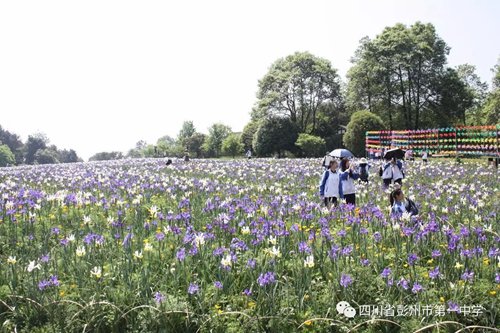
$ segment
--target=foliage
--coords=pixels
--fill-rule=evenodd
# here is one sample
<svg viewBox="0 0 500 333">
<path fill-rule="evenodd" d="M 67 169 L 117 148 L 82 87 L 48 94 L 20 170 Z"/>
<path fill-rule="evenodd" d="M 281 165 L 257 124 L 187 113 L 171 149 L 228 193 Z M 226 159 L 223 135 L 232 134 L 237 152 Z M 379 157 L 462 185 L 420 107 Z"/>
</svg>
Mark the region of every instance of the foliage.
<svg viewBox="0 0 500 333">
<path fill-rule="evenodd" d="M 471 98 L 471 106 L 465 111 L 466 121 L 465 120 L 466 125 L 483 125 L 484 123 L 483 114 L 482 114 L 484 103 L 486 99 L 488 91 L 488 87 L 487 83 L 482 81 L 476 73 L 476 67 L 469 64 L 463 64 L 456 67 L 457 74 L 462 82 L 463 82 Z"/>
<path fill-rule="evenodd" d="M 252 144 L 255 133 L 256 133 L 259 126 L 259 122 L 257 121 L 249 121 L 251 122 L 247 123 L 243 129 L 241 136 L 241 142 L 245 151 L 252 148 Z"/>
<path fill-rule="evenodd" d="M 241 142 L 241 135 L 236 134 L 232 133 L 227 136 L 224 140 L 222 144 L 222 151 L 224 155 L 233 157 L 233 158 L 237 155 L 241 154 L 243 151 L 243 146 Z"/>
<path fill-rule="evenodd" d="M 349 106 L 353 109 L 365 108 L 381 117 L 390 129 L 404 128 L 411 129 L 417 129 L 428 126 L 435 126 L 436 122 L 444 119 L 451 125 L 463 121 L 464 107 L 468 108 L 471 91 L 463 88 L 462 81 L 452 72 L 445 67 L 449 48 L 441 37 L 437 34 L 433 25 L 418 22 L 408 27 L 402 24 L 385 28 L 382 33 L 372 40 L 365 38 L 361 40 L 360 45 L 353 58 L 353 67 L 349 70 L 348 77 L 349 81 L 347 97 Z M 451 81 L 457 89 L 452 91 L 447 86 Z M 462 108 L 458 113 L 455 106 Z"/>
<path fill-rule="evenodd" d="M 2 144 L 4 145 L 0 145 L 0 167 L 4 167 L 9 165 L 13 165 L 15 162 L 15 157 L 8 145 Z"/>
<path fill-rule="evenodd" d="M 177 142 L 175 139 L 167 135 L 164 136 L 159 138 L 156 143 L 157 151 L 158 156 L 164 157 L 173 156 L 181 156 L 182 152 L 182 148 Z"/>
<path fill-rule="evenodd" d="M 297 52 L 285 58 L 281 58 L 274 62 L 266 75 L 258 83 L 258 101 L 253 113 L 254 120 L 269 117 L 286 117 L 302 132 L 310 134 L 316 132 L 318 117 L 318 108 L 325 102 L 329 101 L 333 102 L 341 99 L 340 79 L 328 60 L 317 57 L 307 52 Z"/>
<path fill-rule="evenodd" d="M 190 137 L 186 140 L 186 144 L 191 155 L 199 158 L 203 156 L 203 148 L 202 148 L 204 144 L 207 140 L 207 136 L 204 134 L 196 132 Z"/>
<path fill-rule="evenodd" d="M 367 110 L 358 111 L 353 114 L 349 123 L 347 126 L 347 130 L 343 137 L 343 141 L 345 145 L 354 155 L 359 156 L 365 156 L 365 135 L 366 131 L 377 130 L 381 130 L 385 127 L 383 122 L 381 118 Z"/>
<path fill-rule="evenodd" d="M 318 112 L 318 125 L 314 135 L 324 138 L 327 150 L 331 148 L 342 147 L 342 133 L 349 120 L 348 112 L 346 112 L 344 103 L 337 104 L 332 102 L 328 102 L 321 105 Z"/>
<path fill-rule="evenodd" d="M 222 150 L 222 143 L 231 132 L 231 128 L 221 123 L 217 123 L 212 125 L 209 129 L 209 134 L 205 141 L 204 146 L 205 144 L 206 152 L 210 155 L 207 157 L 219 157 Z"/>
<path fill-rule="evenodd" d="M 193 122 L 191 121 L 184 121 L 181 129 L 178 135 L 177 140 L 180 146 L 184 149 L 189 149 L 187 140 L 188 140 L 196 133 L 196 129 Z"/>
<path fill-rule="evenodd" d="M 272 117 L 274 118 L 267 118 L 261 122 L 253 140 L 253 149 L 258 156 L 270 156 L 276 153 L 281 158 L 286 151 L 295 152 L 295 143 L 298 137 L 298 127 L 290 119 L 286 118 Z"/>
<path fill-rule="evenodd" d="M 25 162 L 28 164 L 33 164 L 35 161 L 35 155 L 37 152 L 39 150 L 47 148 L 47 145 L 49 142 L 48 138 L 43 134 L 39 133 L 36 134 L 28 136 L 28 139 L 25 145 Z"/>
<path fill-rule="evenodd" d="M 300 133 L 297 140 L 295 144 L 300 150 L 302 156 L 307 157 L 316 157 L 323 156 L 326 148 L 325 140 L 319 137 L 303 133 Z"/>
<path fill-rule="evenodd" d="M 124 158 L 123 154 L 120 152 L 112 151 L 114 152 L 103 152 L 97 153 L 90 157 L 89 160 L 90 161 L 99 161 L 112 160 L 116 160 Z"/>
<path fill-rule="evenodd" d="M 1 124 L 0 126 L 0 144 L 4 144 L 7 145 L 15 157 L 15 163 L 20 165 L 23 161 L 23 144 L 18 135 L 10 132 L 2 128 Z"/>
<path fill-rule="evenodd" d="M 484 105 L 483 115 L 485 120 L 484 124 L 489 124 L 494 125 L 499 123 L 500 115 L 500 57 L 498 61 L 492 71 L 494 72 L 494 76 L 492 82 L 492 90 L 488 95 Z"/>
<path fill-rule="evenodd" d="M 37 150 L 34 157 L 34 162 L 37 164 L 50 164 L 59 163 L 59 158 L 57 149 L 54 148 L 56 147 L 48 147 L 50 148 L 41 149 Z"/>
</svg>

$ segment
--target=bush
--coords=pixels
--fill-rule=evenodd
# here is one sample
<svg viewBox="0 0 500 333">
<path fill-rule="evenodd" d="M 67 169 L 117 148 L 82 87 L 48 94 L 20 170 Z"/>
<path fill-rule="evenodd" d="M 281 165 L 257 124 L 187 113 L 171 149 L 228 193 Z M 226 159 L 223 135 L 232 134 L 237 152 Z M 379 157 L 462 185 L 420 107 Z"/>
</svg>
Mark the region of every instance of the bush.
<svg viewBox="0 0 500 333">
<path fill-rule="evenodd" d="M 7 145 L 0 145 L 0 167 L 5 167 L 3 166 L 11 165 L 15 163 L 15 156 Z"/>
<path fill-rule="evenodd" d="M 298 133 L 297 126 L 288 119 L 275 117 L 276 118 L 268 118 L 262 122 L 254 136 L 253 145 L 254 150 L 258 156 L 270 156 L 276 153 L 281 158 L 285 151 L 289 151 L 293 153 L 296 150 L 295 143 L 298 137 Z"/>
<path fill-rule="evenodd" d="M 307 157 L 318 157 L 323 155 L 325 150 L 325 140 L 322 138 L 304 133 L 300 133 L 297 140 L 295 144 L 301 151 L 302 156 Z"/>
<path fill-rule="evenodd" d="M 236 134 L 231 134 L 223 141 L 222 145 L 222 149 L 223 155 L 228 156 L 234 157 L 239 154 L 243 153 L 243 146 L 241 142 L 240 141 L 240 136 Z"/>
<path fill-rule="evenodd" d="M 366 152 L 365 151 L 365 135 L 366 131 L 380 130 L 384 129 L 384 125 L 382 119 L 378 116 L 374 114 L 367 110 L 358 111 L 353 114 L 349 123 L 347 126 L 347 130 L 343 138 L 344 145 L 350 150 L 357 156 L 364 156 Z"/>
</svg>

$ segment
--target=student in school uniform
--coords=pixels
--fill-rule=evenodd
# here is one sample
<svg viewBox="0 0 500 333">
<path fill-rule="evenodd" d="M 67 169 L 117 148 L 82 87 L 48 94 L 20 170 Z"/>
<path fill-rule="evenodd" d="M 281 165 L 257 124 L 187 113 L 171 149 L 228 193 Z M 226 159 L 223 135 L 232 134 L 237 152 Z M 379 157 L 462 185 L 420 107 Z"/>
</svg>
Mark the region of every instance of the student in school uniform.
<svg viewBox="0 0 500 333">
<path fill-rule="evenodd" d="M 367 159 L 365 158 L 361 158 L 358 166 L 359 180 L 363 182 L 368 183 L 369 174 L 369 170 L 371 166 L 369 165 Z"/>
<path fill-rule="evenodd" d="M 384 163 L 379 169 L 379 176 L 382 178 L 384 187 L 386 188 L 392 183 L 393 175 L 393 171 L 392 167 L 391 160 L 386 159 Z"/>
<path fill-rule="evenodd" d="M 359 174 L 355 170 L 355 165 L 351 163 L 352 162 L 348 159 L 345 158 L 341 160 L 341 169 L 342 173 L 341 178 L 342 188 L 343 194 L 347 204 L 356 205 L 356 199 L 355 195 L 356 191 L 354 180 L 359 179 Z"/>
<path fill-rule="evenodd" d="M 401 215 L 405 213 L 409 213 L 412 216 L 418 215 L 418 209 L 415 203 L 410 199 L 406 198 L 401 188 L 398 188 L 392 191 L 390 195 L 391 213 L 397 215 Z"/>
<path fill-rule="evenodd" d="M 328 169 L 324 172 L 319 186 L 320 194 L 321 199 L 323 200 L 326 207 L 329 208 L 333 205 L 337 206 L 340 199 L 344 197 L 343 195 L 342 180 L 341 178 L 342 174 L 338 169 L 338 162 L 335 160 L 330 161 Z"/>
<path fill-rule="evenodd" d="M 392 174 L 393 176 L 394 183 L 399 183 L 397 184 L 402 185 L 402 180 L 404 177 L 403 165 L 401 161 L 402 160 L 396 160 L 394 157 L 391 161 Z"/>
</svg>

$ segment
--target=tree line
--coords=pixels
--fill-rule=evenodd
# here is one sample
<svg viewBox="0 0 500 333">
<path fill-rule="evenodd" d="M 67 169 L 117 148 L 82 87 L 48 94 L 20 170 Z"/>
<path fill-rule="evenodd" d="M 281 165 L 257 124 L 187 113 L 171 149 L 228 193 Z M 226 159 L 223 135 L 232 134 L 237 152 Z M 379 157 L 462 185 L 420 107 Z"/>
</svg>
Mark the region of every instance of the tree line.
<svg viewBox="0 0 500 333">
<path fill-rule="evenodd" d="M 28 139 L 23 143 L 18 135 L 2 128 L 0 124 L 0 167 L 24 164 L 43 164 L 80 162 L 82 160 L 73 149 L 59 149 L 54 145 L 50 145 L 49 139 L 43 134 L 39 133 L 28 136 Z"/>
<path fill-rule="evenodd" d="M 330 62 L 307 52 L 298 52 L 276 60 L 258 83 L 257 100 L 250 113 L 251 118 L 240 133 L 233 132 L 229 126 L 220 123 L 214 124 L 208 129 L 208 135 L 198 132 L 192 121 L 185 121 L 176 138 L 166 135 L 159 138 L 154 145 L 141 140 L 125 154 L 119 152 L 101 152 L 92 156 L 90 160 L 189 155 L 193 157 L 204 157 L 237 156 L 250 149 L 257 156 L 278 156 L 317 157 L 334 148 L 347 147 L 358 155 L 364 155 L 364 133 L 368 130 L 416 129 L 468 125 L 495 125 L 500 117 L 500 58 L 492 69 L 494 73 L 491 88 L 477 75 L 474 65 L 464 64 L 453 68 L 446 65 L 450 48 L 437 33 L 434 25 L 418 22 L 409 26 L 398 24 L 386 28 L 373 39 L 363 37 L 351 60 L 352 65 L 347 74 L 347 81 L 343 82 Z M 74 151 L 60 151 L 54 146 L 48 146 L 48 140 L 40 135 L 30 136 L 24 145 L 17 136 L 2 130 L 0 134 L 0 156 L 10 164 L 73 162 L 79 159 Z"/>
</svg>

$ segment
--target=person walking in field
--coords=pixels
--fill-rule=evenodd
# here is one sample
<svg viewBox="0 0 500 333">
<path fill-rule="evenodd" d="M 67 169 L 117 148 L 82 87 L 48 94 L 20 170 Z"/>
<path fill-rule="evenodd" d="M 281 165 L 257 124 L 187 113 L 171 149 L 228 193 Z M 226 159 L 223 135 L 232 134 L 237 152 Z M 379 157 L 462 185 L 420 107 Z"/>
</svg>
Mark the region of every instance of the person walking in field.
<svg viewBox="0 0 500 333">
<path fill-rule="evenodd" d="M 339 200 L 343 198 L 343 190 L 342 186 L 341 171 L 337 170 L 338 166 L 338 162 L 336 160 L 332 160 L 329 164 L 328 169 L 324 172 L 320 182 L 319 191 L 320 189 L 320 196 L 324 203 L 327 208 L 331 208 L 332 204 L 333 205 L 337 206 Z"/>
<path fill-rule="evenodd" d="M 369 173 L 370 166 L 367 161 L 366 158 L 361 158 L 361 159 L 358 166 L 359 179 L 363 182 L 368 183 Z"/>
<path fill-rule="evenodd" d="M 391 160 L 386 159 L 384 164 L 379 168 L 379 175 L 382 179 L 384 188 L 388 188 L 391 183 L 392 183 L 393 176 L 391 164 Z"/>
<path fill-rule="evenodd" d="M 393 176 L 394 183 L 397 183 L 402 186 L 402 179 L 404 178 L 403 165 L 401 160 L 397 160 L 396 158 L 393 158 L 391 161 L 392 172 Z"/>
<path fill-rule="evenodd" d="M 347 204 L 350 204 L 355 206 L 356 202 L 356 198 L 355 193 L 356 193 L 356 189 L 354 181 L 355 180 L 359 179 L 359 174 L 355 170 L 355 166 L 349 159 L 345 158 L 341 160 L 341 166 L 342 176 L 341 174 L 342 192 Z"/>
</svg>

